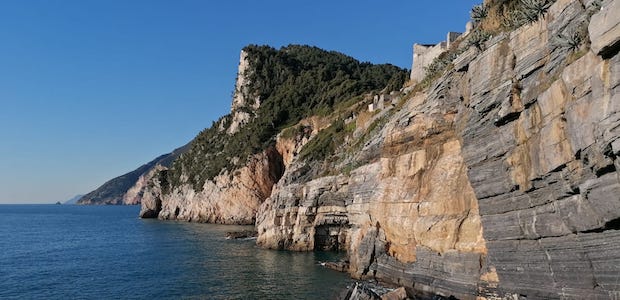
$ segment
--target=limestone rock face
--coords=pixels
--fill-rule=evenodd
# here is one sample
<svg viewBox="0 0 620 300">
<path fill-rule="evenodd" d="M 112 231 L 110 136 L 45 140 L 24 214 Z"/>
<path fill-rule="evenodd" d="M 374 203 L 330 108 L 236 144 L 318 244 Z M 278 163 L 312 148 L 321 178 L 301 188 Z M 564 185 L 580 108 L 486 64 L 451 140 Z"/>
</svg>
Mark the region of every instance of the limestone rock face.
<svg viewBox="0 0 620 300">
<path fill-rule="evenodd" d="M 458 101 L 451 101 L 447 103 L 410 101 L 410 106 L 396 114 L 375 139 L 381 146 L 380 151 L 374 151 L 372 145 L 363 150 L 367 156 L 374 156 L 369 163 L 358 168 L 348 175 L 322 177 L 308 181 L 303 169 L 308 167 L 302 163 L 293 163 L 271 195 L 261 206 L 257 215 L 258 245 L 266 248 L 297 250 L 340 250 L 349 252 L 350 272 L 356 278 L 372 277 L 390 282 L 416 282 L 418 288 L 437 293 L 454 294 L 455 289 L 461 297 L 477 293 L 481 275 L 487 272 L 486 250 L 476 198 L 468 180 L 467 171 L 461 152 L 461 144 L 455 132 L 455 109 Z M 429 273 L 453 272 L 450 277 L 434 278 L 432 283 L 426 279 Z M 429 96 L 447 98 L 446 89 Z"/>
<path fill-rule="evenodd" d="M 232 119 L 231 124 L 227 130 L 228 134 L 233 134 L 237 132 L 240 127 L 248 123 L 252 117 L 252 111 L 257 110 L 260 106 L 260 97 L 252 97 L 250 88 L 251 84 L 250 78 L 250 61 L 247 52 L 241 51 L 236 83 L 235 90 L 231 107 L 231 113 Z"/>
<path fill-rule="evenodd" d="M 152 188 L 145 190 L 143 198 L 143 211 L 152 211 L 158 219 L 171 220 L 178 220 L 226 224 L 254 224 L 257 210 L 260 203 L 270 195 L 272 187 L 280 178 L 284 169 L 281 155 L 273 147 L 260 154 L 256 155 L 249 160 L 245 167 L 235 171 L 231 174 L 225 173 L 205 182 L 202 191 L 196 192 L 191 185 L 185 184 L 175 188 L 171 191 L 163 191 L 158 178 L 154 178 L 151 184 Z"/>
<path fill-rule="evenodd" d="M 123 196 L 123 204 L 128 205 L 134 205 L 141 204 L 142 199 L 145 191 L 149 183 L 154 176 L 159 172 L 167 168 L 160 165 L 156 165 L 155 167 L 148 172 L 140 176 L 136 182 Z"/>
<path fill-rule="evenodd" d="M 162 179 L 165 177 L 159 176 L 162 172 L 164 172 L 168 169 L 160 165 L 145 175 L 144 174 L 138 182 L 130 191 L 135 191 L 140 190 L 139 195 L 141 206 L 141 210 L 139 216 L 142 218 L 157 218 L 162 208 L 162 196 L 167 183 Z"/>
<path fill-rule="evenodd" d="M 602 8 L 600 12 L 594 15 L 589 25 L 589 31 L 592 44 L 592 50 L 596 53 L 605 56 L 613 56 L 620 48 L 620 3 L 617 1 L 608 1 Z"/>
<path fill-rule="evenodd" d="M 464 78 L 471 82 L 470 92 L 465 95 L 457 120 L 461 126 L 462 150 L 470 181 L 478 201 L 490 264 L 495 267 L 499 294 L 506 296 L 518 294 L 533 298 L 616 298 L 620 289 L 620 241 L 618 237 L 620 214 L 620 186 L 616 145 L 619 137 L 618 56 L 608 57 L 604 47 L 611 47 L 620 36 L 611 29 L 595 25 L 617 22 L 617 18 L 604 21 L 619 1 L 606 1 L 611 5 L 592 17 L 590 32 L 593 43 L 592 49 L 572 62 L 565 49 L 553 47 L 549 40 L 556 33 L 579 23 L 585 13 L 580 1 L 559 1 L 550 8 L 548 17 L 500 38 L 472 62 Z"/>
</svg>

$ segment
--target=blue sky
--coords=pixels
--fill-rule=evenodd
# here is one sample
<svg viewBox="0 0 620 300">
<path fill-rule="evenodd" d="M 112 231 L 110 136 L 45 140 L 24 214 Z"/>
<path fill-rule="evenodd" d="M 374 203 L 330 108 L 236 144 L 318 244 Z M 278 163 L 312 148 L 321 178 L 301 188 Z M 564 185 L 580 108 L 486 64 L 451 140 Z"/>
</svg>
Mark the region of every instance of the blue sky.
<svg viewBox="0 0 620 300">
<path fill-rule="evenodd" d="M 241 48 L 249 44 L 266 44 L 276 47 L 292 44 L 307 44 L 342 52 L 363 61 L 393 64 L 410 69 L 413 42 L 434 43 L 444 39 L 447 31 L 463 31 L 471 7 L 482 1 L 344 0 L 285 1 L 279 0 L 248 1 L 170 0 L 1 0 L 0 5 L 0 203 L 48 203 L 65 200 L 77 194 L 89 192 L 109 179 L 130 171 L 158 156 L 186 143 L 220 116 L 228 112 Z"/>
</svg>

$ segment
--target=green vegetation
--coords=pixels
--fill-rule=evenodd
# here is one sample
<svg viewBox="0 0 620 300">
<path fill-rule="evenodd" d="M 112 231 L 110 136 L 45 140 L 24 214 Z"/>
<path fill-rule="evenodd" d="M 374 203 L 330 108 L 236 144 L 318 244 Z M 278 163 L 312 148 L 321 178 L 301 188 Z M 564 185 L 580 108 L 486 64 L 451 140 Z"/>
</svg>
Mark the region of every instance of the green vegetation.
<svg viewBox="0 0 620 300">
<path fill-rule="evenodd" d="M 292 139 L 298 136 L 302 136 L 307 135 L 308 131 L 312 130 L 312 128 L 308 126 L 304 126 L 300 124 L 298 124 L 284 129 L 280 134 L 282 138 L 287 139 Z"/>
<path fill-rule="evenodd" d="M 488 13 L 487 9 L 484 5 L 480 4 L 481 5 L 476 5 L 473 7 L 470 15 L 472 20 L 476 23 L 480 22 L 481 21 L 487 17 Z"/>
<path fill-rule="evenodd" d="M 535 22 L 545 14 L 549 8 L 556 0 L 495 0 L 489 2 L 481 7 L 473 7 L 471 14 L 472 19 L 479 30 L 493 34 L 506 31 L 510 31 L 527 24 Z"/>
<path fill-rule="evenodd" d="M 484 50 L 484 43 L 491 37 L 490 33 L 480 29 L 476 29 L 471 32 L 470 35 L 467 40 L 467 47 L 474 47 L 478 49 L 479 50 Z"/>
<path fill-rule="evenodd" d="M 301 149 L 300 156 L 302 160 L 317 161 L 323 160 L 333 155 L 339 146 L 343 144 L 345 140 L 345 136 L 352 133 L 355 129 L 355 123 L 353 122 L 345 125 L 344 120 L 339 119 L 327 128 L 322 130 Z"/>
<path fill-rule="evenodd" d="M 587 30 L 587 23 L 584 22 L 576 26 L 568 28 L 565 32 L 557 34 L 552 41 L 552 45 L 561 48 L 567 49 L 571 51 L 575 51 L 585 42 L 588 37 Z"/>
<path fill-rule="evenodd" d="M 295 134 L 294 130 L 305 130 L 289 128 L 304 118 L 314 115 L 326 116 L 331 114 L 340 103 L 354 99 L 360 95 L 375 91 L 400 89 L 407 77 L 407 71 L 391 65 L 373 65 L 367 62 L 362 63 L 341 53 L 325 51 L 315 47 L 294 45 L 284 47 L 278 50 L 267 46 L 251 45 L 243 49 L 248 53 L 250 68 L 246 75 L 251 83 L 249 94 L 253 97 L 261 97 L 261 106 L 255 111 L 246 107 L 246 110 L 253 118 L 237 132 L 231 135 L 218 129 L 222 123 L 224 128 L 228 128 L 231 120 L 230 116 L 222 117 L 209 128 L 202 131 L 194 140 L 189 151 L 176 160 L 170 173 L 172 186 L 180 185 L 181 181 L 192 184 L 195 190 L 200 191 L 206 180 L 211 179 L 225 170 L 231 171 L 243 166 L 248 157 L 261 151 L 274 144 L 277 133 L 286 128 L 289 135 Z M 307 149 L 302 155 L 309 158 L 321 157 L 333 151 L 333 140 L 318 138 L 312 142 L 315 146 Z M 323 135 L 345 129 L 340 121 L 334 123 Z M 188 175 L 188 178 L 181 178 L 182 174 Z"/>
<path fill-rule="evenodd" d="M 552 40 L 552 46 L 570 50 L 572 55 L 571 59 L 585 54 L 585 49 L 579 49 L 583 46 L 589 46 L 590 43 L 588 31 L 588 26 L 590 18 L 601 9 L 601 0 L 597 0 L 590 3 L 586 10 L 586 19 L 578 23 L 571 24 L 563 31 L 554 36 Z"/>
<path fill-rule="evenodd" d="M 556 0 L 520 0 L 520 4 L 515 10 L 511 11 L 509 21 L 513 22 L 512 23 L 512 27 L 515 28 L 519 27 L 525 24 L 529 24 L 535 22 L 546 13 L 549 8 Z"/>
</svg>

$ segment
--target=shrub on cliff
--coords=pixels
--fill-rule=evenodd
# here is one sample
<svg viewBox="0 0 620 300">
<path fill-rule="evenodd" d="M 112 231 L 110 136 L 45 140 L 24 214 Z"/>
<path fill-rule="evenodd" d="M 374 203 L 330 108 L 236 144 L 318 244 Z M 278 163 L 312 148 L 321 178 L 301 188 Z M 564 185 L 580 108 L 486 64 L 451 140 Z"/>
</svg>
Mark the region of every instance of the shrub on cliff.
<svg viewBox="0 0 620 300">
<path fill-rule="evenodd" d="M 545 14 L 549 8 L 557 0 L 493 0 L 486 4 L 472 10 L 472 19 L 479 29 L 487 32 L 494 33 L 513 30 L 523 25 L 535 22 Z"/>
<path fill-rule="evenodd" d="M 488 15 L 488 12 L 486 7 L 482 4 L 473 7 L 470 14 L 472 20 L 476 23 L 478 23 L 485 19 Z"/>
</svg>

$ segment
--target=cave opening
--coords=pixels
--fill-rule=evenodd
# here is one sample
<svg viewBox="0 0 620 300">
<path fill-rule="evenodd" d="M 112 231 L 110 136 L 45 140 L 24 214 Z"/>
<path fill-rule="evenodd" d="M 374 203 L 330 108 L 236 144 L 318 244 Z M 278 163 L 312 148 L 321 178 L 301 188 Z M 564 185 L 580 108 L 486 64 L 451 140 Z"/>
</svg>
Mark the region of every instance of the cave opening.
<svg viewBox="0 0 620 300">
<path fill-rule="evenodd" d="M 340 224 L 326 224 L 315 227 L 314 240 L 314 249 L 317 251 L 326 251 L 339 252 L 346 251 L 346 240 L 347 232 L 348 228 Z"/>
</svg>

